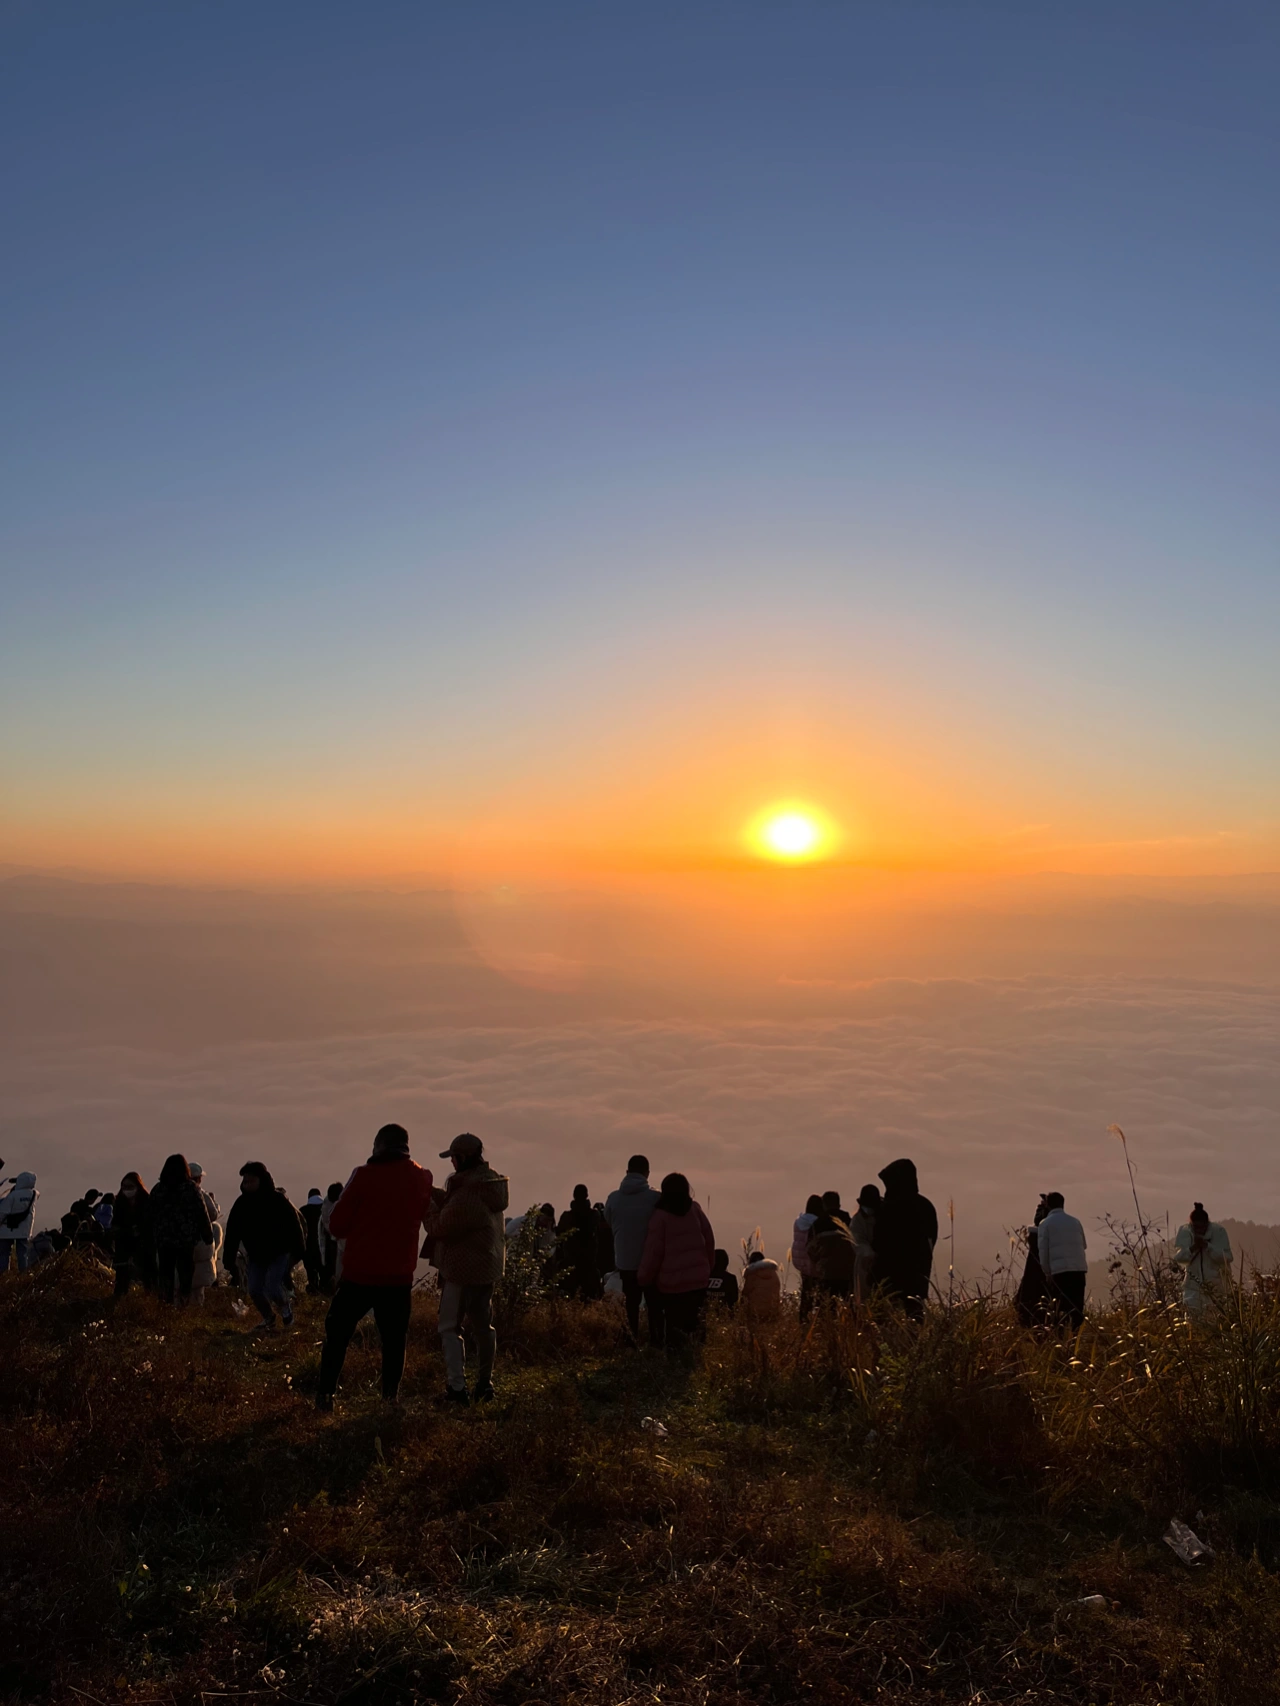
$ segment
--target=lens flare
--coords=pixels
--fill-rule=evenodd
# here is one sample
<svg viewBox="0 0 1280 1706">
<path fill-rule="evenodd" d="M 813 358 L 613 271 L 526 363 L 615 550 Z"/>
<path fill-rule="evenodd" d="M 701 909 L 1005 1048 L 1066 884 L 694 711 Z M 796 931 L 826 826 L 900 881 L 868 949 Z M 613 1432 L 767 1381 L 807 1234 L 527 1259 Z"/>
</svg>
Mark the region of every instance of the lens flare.
<svg viewBox="0 0 1280 1706">
<path fill-rule="evenodd" d="M 772 807 L 756 820 L 749 833 L 749 840 L 758 855 L 775 860 L 795 863 L 820 859 L 830 852 L 833 839 L 831 830 L 821 815 L 807 806 L 789 805 Z"/>
</svg>

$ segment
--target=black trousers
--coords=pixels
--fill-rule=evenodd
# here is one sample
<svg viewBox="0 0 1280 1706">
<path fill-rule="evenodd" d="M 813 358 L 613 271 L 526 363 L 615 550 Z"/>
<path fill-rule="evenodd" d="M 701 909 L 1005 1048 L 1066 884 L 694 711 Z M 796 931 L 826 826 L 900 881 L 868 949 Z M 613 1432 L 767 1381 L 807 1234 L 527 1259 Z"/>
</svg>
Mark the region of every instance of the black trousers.
<svg viewBox="0 0 1280 1706">
<path fill-rule="evenodd" d="M 1084 1319 L 1084 1309 L 1087 1275 L 1085 1271 L 1055 1273 L 1049 1282 L 1051 1311 L 1059 1321 L 1066 1320 L 1073 1331 L 1079 1331 Z"/>
<path fill-rule="evenodd" d="M 175 1281 L 178 1294 L 183 1301 L 190 1298 L 194 1272 L 194 1250 L 191 1244 L 179 1246 L 160 1245 L 157 1250 L 157 1285 L 161 1300 L 167 1303 L 173 1302 L 175 1294 Z"/>
<path fill-rule="evenodd" d="M 339 1284 L 327 1315 L 319 1378 L 319 1392 L 332 1396 L 336 1391 L 347 1349 L 356 1328 L 372 1309 L 382 1345 L 382 1394 L 389 1399 L 396 1395 L 403 1374 L 412 1297 L 412 1285 L 363 1285 L 343 1279 Z"/>
<path fill-rule="evenodd" d="M 665 1333 L 662 1297 L 655 1286 L 641 1287 L 638 1280 L 638 1270 L 618 1270 L 622 1285 L 629 1328 L 633 1339 L 639 1341 L 639 1315 L 642 1298 L 645 1304 L 648 1321 L 649 1341 L 652 1346 L 660 1346 L 664 1343 Z"/>
<path fill-rule="evenodd" d="M 702 1333 L 707 1290 L 703 1289 L 677 1294 L 664 1294 L 662 1300 L 668 1350 L 679 1349 L 686 1346 Z"/>
</svg>

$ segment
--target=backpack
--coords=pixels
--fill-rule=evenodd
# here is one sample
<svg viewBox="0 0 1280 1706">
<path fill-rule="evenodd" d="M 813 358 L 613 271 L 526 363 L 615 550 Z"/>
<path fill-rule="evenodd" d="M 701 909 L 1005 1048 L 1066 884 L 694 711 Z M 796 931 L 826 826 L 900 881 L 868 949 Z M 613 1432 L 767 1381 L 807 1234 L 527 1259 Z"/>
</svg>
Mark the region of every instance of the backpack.
<svg viewBox="0 0 1280 1706">
<path fill-rule="evenodd" d="M 857 1248 L 847 1227 L 837 1220 L 823 1218 L 811 1229 L 808 1250 L 816 1268 L 819 1279 L 826 1284 L 851 1284 L 855 1278 Z"/>
</svg>

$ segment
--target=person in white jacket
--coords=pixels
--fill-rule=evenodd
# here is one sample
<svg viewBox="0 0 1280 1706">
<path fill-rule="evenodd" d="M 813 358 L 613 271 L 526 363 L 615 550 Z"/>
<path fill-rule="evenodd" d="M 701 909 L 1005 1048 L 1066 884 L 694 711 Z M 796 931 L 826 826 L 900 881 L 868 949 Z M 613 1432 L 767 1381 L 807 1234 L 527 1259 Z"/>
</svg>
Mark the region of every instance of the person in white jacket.
<svg viewBox="0 0 1280 1706">
<path fill-rule="evenodd" d="M 1087 1269 L 1087 1242 L 1082 1222 L 1066 1213 L 1063 1194 L 1050 1191 L 1044 1198 L 1047 1212 L 1038 1229 L 1038 1248 L 1041 1265 L 1053 1304 L 1060 1319 L 1065 1316 L 1074 1332 L 1083 1325 Z"/>
<path fill-rule="evenodd" d="M 628 1163 L 627 1172 L 618 1189 L 609 1194 L 604 1206 L 604 1218 L 613 1237 L 614 1261 L 622 1287 L 631 1342 L 638 1345 L 640 1303 L 644 1300 L 651 1344 L 658 1347 L 663 1341 L 663 1320 L 660 1295 L 656 1286 L 640 1287 L 638 1273 L 645 1247 L 651 1217 L 659 1200 L 659 1194 L 649 1183 L 650 1166 L 647 1157 L 633 1154 Z"/>
<path fill-rule="evenodd" d="M 18 1272 L 25 1272 L 29 1264 L 29 1241 L 31 1237 L 35 1202 L 38 1198 L 35 1174 L 21 1171 L 14 1179 L 12 1188 L 0 1200 L 0 1272 L 7 1272 L 15 1256 Z"/>
<path fill-rule="evenodd" d="M 1228 1234 L 1223 1226 L 1211 1222 L 1202 1203 L 1196 1202 L 1188 1221 L 1177 1233 L 1173 1260 L 1184 1268 L 1183 1303 L 1189 1315 L 1201 1316 L 1224 1294 L 1230 1283 L 1233 1255 Z"/>
</svg>

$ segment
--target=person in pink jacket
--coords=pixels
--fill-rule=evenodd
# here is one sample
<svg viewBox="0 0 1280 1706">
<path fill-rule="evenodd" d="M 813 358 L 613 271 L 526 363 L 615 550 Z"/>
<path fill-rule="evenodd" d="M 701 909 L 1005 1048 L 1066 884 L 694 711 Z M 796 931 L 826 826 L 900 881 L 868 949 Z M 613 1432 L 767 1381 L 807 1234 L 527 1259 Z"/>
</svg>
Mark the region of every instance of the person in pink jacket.
<svg viewBox="0 0 1280 1706">
<path fill-rule="evenodd" d="M 714 1233 L 700 1205 L 693 1200 L 687 1177 L 674 1172 L 663 1179 L 659 1198 L 650 1219 L 637 1281 L 641 1287 L 655 1287 L 661 1299 L 668 1349 L 681 1349 L 698 1330 L 712 1269 L 715 1247 Z"/>
</svg>

